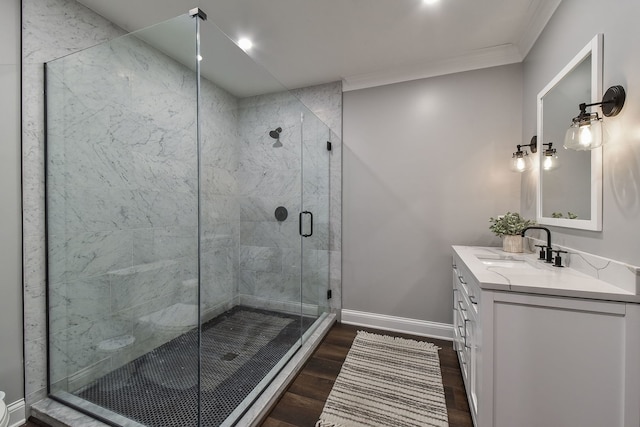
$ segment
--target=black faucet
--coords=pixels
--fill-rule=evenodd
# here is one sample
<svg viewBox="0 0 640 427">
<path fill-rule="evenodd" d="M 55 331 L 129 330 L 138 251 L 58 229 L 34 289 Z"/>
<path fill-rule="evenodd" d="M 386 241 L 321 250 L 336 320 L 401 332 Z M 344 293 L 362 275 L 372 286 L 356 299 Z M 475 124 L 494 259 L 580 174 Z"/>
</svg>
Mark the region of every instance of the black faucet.
<svg viewBox="0 0 640 427">
<path fill-rule="evenodd" d="M 546 255 L 546 259 L 545 262 L 548 263 L 552 263 L 553 261 L 553 256 L 551 244 L 551 233 L 549 229 L 545 227 L 537 226 L 531 226 L 524 228 L 521 233 L 521 236 L 524 237 L 527 230 L 533 229 L 537 229 L 546 231 L 547 237 Z"/>
</svg>

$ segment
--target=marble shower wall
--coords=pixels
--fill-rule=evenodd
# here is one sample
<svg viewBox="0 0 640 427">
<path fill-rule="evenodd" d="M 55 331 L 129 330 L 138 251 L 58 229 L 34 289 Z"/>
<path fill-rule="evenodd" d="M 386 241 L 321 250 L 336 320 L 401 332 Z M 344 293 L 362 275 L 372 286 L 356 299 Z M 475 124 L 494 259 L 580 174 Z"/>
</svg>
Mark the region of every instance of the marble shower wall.
<svg viewBox="0 0 640 427">
<path fill-rule="evenodd" d="M 113 304 L 122 314 L 148 297 L 143 293 L 132 295 L 130 301 L 111 297 L 111 283 L 115 280 L 134 291 L 136 282 L 170 281 L 166 295 L 180 295 L 185 306 L 189 303 L 192 267 L 184 262 L 192 252 L 193 223 L 182 218 L 172 217 L 161 210 L 156 217 L 127 216 L 113 210 L 106 200 L 117 201 L 132 208 L 144 206 L 151 207 L 157 202 L 179 204 L 182 210 L 185 199 L 192 196 L 192 180 L 188 170 L 175 171 L 176 163 L 160 161 L 161 152 L 144 150 L 119 161 L 148 167 L 127 178 L 143 180 L 141 188 L 127 188 L 124 177 L 106 173 L 108 169 L 74 171 L 110 177 L 109 184 L 120 183 L 123 187 L 100 198 L 90 186 L 65 195 L 70 198 L 86 197 L 89 210 L 76 217 L 73 224 L 57 224 L 67 241 L 72 242 L 72 235 L 89 245 L 110 239 L 112 247 L 131 246 L 130 260 L 125 262 L 119 251 L 108 252 L 108 274 L 97 274 L 94 264 L 79 265 L 58 275 L 61 305 L 70 314 L 59 327 L 69 335 L 85 336 L 93 342 L 100 342 L 101 337 L 117 337 L 123 331 L 137 331 L 127 326 L 127 317 L 109 324 L 81 325 L 90 316 L 107 316 L 106 305 L 97 306 L 90 301 L 109 297 L 109 311 Z M 26 402 L 30 404 L 46 396 L 46 334 L 44 182 L 44 100 L 43 63 L 123 35 L 124 31 L 73 0 L 23 0 L 23 100 L 23 194 L 25 350 Z M 205 81 L 202 88 L 204 109 L 202 158 L 203 170 L 201 188 L 202 200 L 203 300 L 209 303 L 207 315 L 215 315 L 216 302 L 237 296 L 242 273 L 240 264 L 253 256 L 242 255 L 242 251 L 264 251 L 264 256 L 257 256 L 267 264 L 276 258 L 267 246 L 240 245 L 243 196 L 239 176 L 243 171 L 240 165 L 242 143 L 239 135 L 248 130 L 240 123 L 241 101 Z M 332 308 L 340 308 L 340 271 L 341 127 L 342 95 L 340 82 L 291 92 L 329 126 L 334 147 L 330 155 L 328 250 L 321 248 L 315 254 L 316 259 L 329 259 L 329 275 L 333 292 Z M 175 184 L 175 193 L 153 195 L 143 179 L 154 179 L 164 190 Z M 109 152 L 84 153 L 80 150 L 69 154 L 79 156 L 91 154 L 108 166 Z M 84 137 L 102 140 L 100 121 L 96 121 L 96 133 L 86 133 Z M 92 216 L 100 231 L 88 231 L 85 219 Z M 127 125 L 145 133 L 150 129 L 130 121 Z M 91 364 L 93 355 L 88 352 L 86 360 L 77 359 L 78 365 Z M 190 162 L 182 153 L 176 153 L 175 162 Z M 170 89 L 179 94 L 189 87 L 177 85 Z M 121 149 L 121 137 L 116 139 L 113 150 Z M 127 120 L 112 109 L 109 114 L 116 118 Z M 164 171 L 178 173 L 167 180 Z M 264 110 L 265 114 L 277 116 L 277 111 Z M 254 266 L 254 272 L 271 267 Z M 173 307 L 179 316 L 182 307 Z M 96 148 L 105 149 L 104 144 L 95 144 Z M 83 300 L 91 303 L 83 308 Z M 267 132 L 260 123 L 260 132 Z"/>
<path fill-rule="evenodd" d="M 26 403 L 30 404 L 46 396 L 46 277 L 44 177 L 44 63 L 94 45 L 124 35 L 124 31 L 72 0 L 22 0 L 22 73 L 22 122 L 23 218 L 25 355 L 25 385 Z"/>
<path fill-rule="evenodd" d="M 327 306 L 326 292 L 330 283 L 330 258 L 339 259 L 339 234 L 336 240 L 336 229 L 330 229 L 331 201 L 330 195 L 332 158 L 340 151 L 340 140 L 335 133 L 300 101 L 306 99 L 307 103 L 320 108 L 335 126 L 339 126 L 341 115 L 341 84 L 335 83 L 297 90 L 293 92 L 264 95 L 241 99 L 239 103 L 240 153 L 239 173 L 240 213 L 240 271 L 239 292 L 241 300 L 245 303 L 284 309 L 296 310 L 295 303 L 300 300 L 300 291 L 307 314 L 315 314 Z M 313 237 L 301 239 L 304 246 L 301 260 L 297 213 L 303 210 L 313 211 L 314 217 Z M 273 212 L 280 206 L 286 207 L 290 215 L 284 222 L 277 221 Z M 282 127 L 280 137 L 281 147 L 273 147 L 275 140 L 269 136 L 269 131 Z M 326 149 L 327 140 L 334 142 L 334 151 L 330 152 Z M 335 290 L 333 303 L 339 302 L 339 289 Z M 334 280 L 339 280 L 339 275 L 333 273 Z M 339 283 L 334 282 L 332 287 L 339 288 Z M 339 219 L 339 212 L 333 214 Z M 300 285 L 302 275 L 302 291 Z"/>
<path fill-rule="evenodd" d="M 186 332 L 197 324 L 198 196 L 196 126 L 196 73 L 130 35 L 47 63 L 48 128 L 49 290 L 52 379 L 66 391 L 72 391 Z M 235 142 L 235 98 L 208 82 L 203 81 L 202 116 L 210 119 L 204 125 L 203 156 L 204 172 L 217 171 L 215 178 L 207 173 L 202 183 L 203 202 L 202 301 L 205 316 L 212 317 L 234 304 L 237 245 L 238 214 L 234 198 Z M 195 38 L 195 27 L 190 17 L 180 17 L 188 34 Z"/>
<path fill-rule="evenodd" d="M 239 155 L 238 134 L 238 103 L 237 98 L 206 80 L 201 79 L 201 166 L 201 180 L 200 184 L 201 200 L 200 235 L 201 265 L 201 301 L 203 308 L 202 320 L 206 321 L 237 304 L 237 290 L 239 255 L 240 211 L 237 194 L 239 185 L 238 170 Z"/>
</svg>

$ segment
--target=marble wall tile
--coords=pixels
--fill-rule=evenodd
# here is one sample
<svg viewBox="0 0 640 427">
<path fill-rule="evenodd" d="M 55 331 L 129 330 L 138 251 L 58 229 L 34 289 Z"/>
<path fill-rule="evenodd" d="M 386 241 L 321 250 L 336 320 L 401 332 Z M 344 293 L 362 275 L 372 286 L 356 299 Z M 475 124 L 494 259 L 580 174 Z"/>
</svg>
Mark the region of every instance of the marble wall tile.
<svg viewBox="0 0 640 427">
<path fill-rule="evenodd" d="M 168 227 L 160 227 L 139 229 L 133 230 L 133 253 L 132 264 L 135 265 L 139 264 L 152 263 L 157 261 L 175 259 L 186 257 L 194 259 L 197 257 L 197 240 L 198 238 L 196 226 L 170 226 Z"/>
<path fill-rule="evenodd" d="M 25 372 L 29 373 L 25 377 L 25 395 L 27 396 L 38 393 L 42 389 L 46 388 L 47 358 L 47 351 L 46 338 L 31 339 L 25 342 Z"/>
<path fill-rule="evenodd" d="M 203 308 L 203 312 L 221 303 L 225 303 L 234 299 L 236 289 L 234 276 L 222 274 L 208 275 L 206 273 L 202 275 L 201 294 L 201 304 Z"/>
<path fill-rule="evenodd" d="M 23 232 L 25 236 L 44 236 L 44 104 L 44 90 L 43 86 L 44 76 L 42 64 L 23 64 L 23 112 L 22 158 L 23 164 Z"/>
<path fill-rule="evenodd" d="M 84 233 L 71 236 L 65 239 L 57 239 L 52 235 L 49 247 L 49 279 L 51 283 L 64 282 L 104 274 L 112 270 L 117 270 L 131 266 L 133 241 L 131 233 L 127 231 Z"/>
<path fill-rule="evenodd" d="M 317 251 L 311 250 L 305 250 L 301 252 L 299 247 L 293 248 L 282 248 L 282 273 L 285 275 L 301 275 L 303 270 L 316 270 L 318 262 Z"/>
<path fill-rule="evenodd" d="M 49 192 L 49 225 L 52 236 L 67 233 L 75 233 L 124 230 L 140 228 L 163 227 L 195 226 L 197 222 L 197 200 L 194 194 L 167 191 L 163 192 L 155 190 L 130 190 L 70 187 Z"/>
<path fill-rule="evenodd" d="M 201 222 L 201 228 L 208 230 L 214 230 L 218 225 L 232 222 L 237 222 L 240 214 L 240 208 L 238 199 L 233 196 L 213 196 L 207 197 L 203 196 L 201 199 L 201 212 L 200 216 Z"/>
<path fill-rule="evenodd" d="M 215 224 L 209 225 L 202 224 L 200 232 L 200 243 L 202 252 L 207 252 L 218 247 L 237 247 L 240 234 L 240 228 L 239 221 L 235 220 L 231 220 L 228 222 L 219 222 Z"/>
<path fill-rule="evenodd" d="M 252 170 L 244 170 L 239 173 L 239 190 L 242 195 L 251 196 L 263 196 L 290 197 L 300 193 L 301 189 L 301 173 L 300 169 L 287 169 L 283 170 L 271 169 L 254 169 Z"/>
<path fill-rule="evenodd" d="M 238 291 L 239 294 L 248 295 L 254 295 L 256 291 L 257 287 L 257 273 L 252 270 L 239 270 Z"/>
<path fill-rule="evenodd" d="M 292 90 L 291 93 L 295 96 L 325 124 L 331 129 L 331 131 L 338 135 L 342 134 L 342 82 L 335 82 Z"/>
<path fill-rule="evenodd" d="M 262 292 L 259 298 L 272 300 L 281 294 L 282 284 L 303 273 L 304 302 L 317 304 L 329 286 L 329 257 L 326 251 L 330 249 L 332 239 L 338 241 L 340 226 L 329 225 L 331 221 L 340 221 L 339 212 L 331 208 L 331 197 L 339 201 L 341 196 L 331 188 L 332 170 L 334 179 L 339 178 L 335 152 L 326 151 L 326 141 L 332 140 L 335 149 L 341 149 L 341 144 L 335 145 L 337 134 L 307 109 L 298 99 L 305 99 L 307 107 L 320 111 L 327 117 L 333 116 L 333 128 L 341 133 L 341 88 L 339 84 L 293 91 L 294 98 L 286 94 L 275 94 L 242 99 L 239 103 L 239 114 L 241 145 L 239 172 L 240 194 L 247 196 L 240 201 L 241 220 L 240 231 L 240 245 L 279 248 L 282 252 L 282 272 L 279 277 L 282 283 L 278 283 L 276 272 L 271 271 L 269 276 L 247 271 L 242 263 L 239 290 L 246 295 L 258 296 L 255 292 Z M 305 251 L 304 269 L 300 269 L 300 252 L 296 248 L 300 238 L 297 232 L 297 217 L 289 223 L 273 224 L 273 213 L 274 205 L 283 203 L 285 197 L 290 199 L 290 212 L 300 211 L 298 197 L 302 188 L 304 210 L 314 211 L 314 236 L 303 240 Z M 274 148 L 265 133 L 278 126 L 282 127 L 281 140 L 284 147 Z M 288 186 L 286 176 L 293 178 Z M 288 175 L 293 171 L 302 175 Z M 302 187 L 296 183 L 302 178 Z M 325 264 L 325 269 L 320 268 L 318 264 Z"/>
<path fill-rule="evenodd" d="M 46 282 L 46 261 L 45 234 L 40 235 L 33 235 L 25 236 L 23 240 L 24 262 L 24 285 L 26 289 L 31 288 L 39 288 L 42 284 Z"/>
<path fill-rule="evenodd" d="M 283 250 L 279 248 L 267 247 L 244 246 L 240 246 L 239 257 L 239 265 L 241 269 L 262 272 L 281 272 L 283 268 Z"/>
<path fill-rule="evenodd" d="M 213 278 L 218 275 L 229 275 L 234 274 L 238 263 L 238 248 L 234 246 L 232 247 L 219 247 L 207 252 L 202 252 L 200 257 L 201 267 L 201 273 Z"/>
<path fill-rule="evenodd" d="M 26 341 L 31 341 L 41 339 L 46 335 L 46 312 L 47 308 L 46 303 L 46 283 L 44 280 L 40 282 L 33 282 L 25 283 L 23 299 L 24 309 L 24 332 Z"/>
<path fill-rule="evenodd" d="M 277 207 L 282 206 L 288 210 L 288 218 L 284 221 L 289 221 L 293 222 L 298 221 L 298 213 L 303 209 L 300 209 L 301 202 L 301 198 L 299 194 L 287 194 L 280 196 L 259 196 L 243 197 L 239 199 L 240 209 L 240 221 L 269 221 L 276 222 L 275 211 Z"/>
<path fill-rule="evenodd" d="M 245 221 L 240 224 L 240 244 L 247 246 L 278 247 L 276 248 L 294 248 L 299 245 L 299 231 L 297 221 L 295 223 L 286 221 L 282 223 L 274 222 L 251 222 Z"/>
<path fill-rule="evenodd" d="M 267 272 L 256 272 L 256 285 L 253 296 L 275 300 L 291 302 L 298 302 L 301 300 L 300 287 L 300 276 L 296 275 L 290 276 L 279 273 Z"/>
<path fill-rule="evenodd" d="M 23 61 L 31 63 L 42 63 L 86 48 L 122 35 L 124 31 L 73 0 L 27 0 L 22 2 L 23 32 Z"/>
<path fill-rule="evenodd" d="M 66 291 L 64 301 L 66 305 L 66 322 L 68 327 L 79 325 L 89 322 L 99 321 L 108 316 L 111 312 L 109 304 L 105 302 L 110 300 L 111 290 L 108 274 L 71 282 L 65 284 Z M 52 323 L 51 328 L 54 332 L 56 329 L 56 325 Z"/>
<path fill-rule="evenodd" d="M 203 195 L 210 198 L 216 195 L 234 195 L 238 193 L 238 180 L 236 171 L 228 169 L 226 165 L 220 166 L 220 162 L 216 160 L 203 159 L 200 186 Z"/>
<path fill-rule="evenodd" d="M 50 132 L 67 140 L 61 150 L 50 149 L 51 161 L 66 173 L 48 177 L 53 182 L 72 182 L 67 191 L 50 192 L 51 201 L 65 215 L 51 216 L 50 225 L 62 239 L 52 246 L 52 261 L 68 264 L 69 270 L 51 269 L 57 292 L 53 292 L 52 321 L 59 334 L 51 351 L 56 372 L 66 376 L 104 360 L 94 349 L 100 340 L 126 333 L 138 334 L 140 316 L 181 301 L 192 303 L 193 289 L 183 283 L 193 279 L 193 270 L 169 270 L 168 293 L 144 301 L 145 289 L 157 278 L 150 271 L 139 271 L 128 279 L 139 284 L 138 305 L 105 314 L 97 306 L 94 320 L 89 310 L 68 314 L 72 307 L 90 300 L 89 289 L 104 297 L 104 272 L 184 257 L 193 258 L 193 249 L 189 247 L 196 225 L 195 132 L 194 73 L 130 37 L 82 53 L 72 61 L 57 61 L 50 70 L 76 82 L 70 93 L 79 98 L 58 114 L 61 123 L 50 122 Z M 266 301 L 281 298 L 284 305 L 291 303 L 291 291 L 299 293 L 299 263 L 291 253 L 299 242 L 296 214 L 300 205 L 293 194 L 300 192 L 301 132 L 305 135 L 305 150 L 313 148 L 313 134 L 324 140 L 322 125 L 307 114 L 307 129 L 301 128 L 299 97 L 339 135 L 341 100 L 340 83 L 285 93 L 238 99 L 206 81 L 202 83 L 203 139 L 201 148 L 203 212 L 200 234 L 203 257 L 203 299 L 210 311 L 234 303 L 237 293 L 262 293 Z M 44 342 L 44 112 L 42 63 L 116 37 L 125 33 L 73 0 L 23 0 L 23 156 L 25 260 L 25 331 L 28 398 L 42 397 L 45 384 L 44 351 L 37 351 Z M 311 246 L 325 250 L 326 243 L 339 252 L 339 199 L 340 159 L 334 139 L 334 151 L 330 158 L 330 188 L 318 185 L 324 165 L 311 157 L 306 159 L 309 172 L 304 183 L 319 197 L 331 192 L 330 236 Z M 267 253 L 282 253 L 284 273 L 240 269 L 239 244 L 266 248 Z M 315 251 L 302 260 L 310 280 L 305 291 L 310 294 L 320 287 L 312 284 L 320 255 Z M 142 345 L 129 349 L 130 358 L 154 347 L 153 336 L 140 334 Z M 273 211 L 277 205 L 291 206 L 289 221 L 282 225 L 274 221 Z M 282 126 L 281 148 L 274 148 L 268 131 Z M 268 257 L 251 266 L 274 270 L 277 256 Z M 103 72 L 103 63 L 110 63 L 118 72 Z M 99 80 L 107 90 L 97 91 L 94 82 Z M 122 300 L 113 304 L 116 309 L 127 306 Z M 326 224 L 323 213 L 316 217 Z M 49 95 L 55 98 L 55 86 Z"/>
<path fill-rule="evenodd" d="M 97 350 L 98 344 L 107 339 L 127 334 L 130 330 L 129 323 L 112 316 L 97 321 L 86 323 L 68 328 L 64 331 L 52 334 L 50 344 L 50 354 L 52 366 L 51 372 L 53 381 L 58 381 L 104 359 L 105 355 Z"/>
<path fill-rule="evenodd" d="M 171 260 L 139 265 L 111 272 L 109 276 L 111 291 L 111 311 L 116 312 L 142 304 L 155 297 L 166 294 L 173 295 L 177 294 L 184 281 L 196 277 L 196 267 L 197 259 L 186 259 L 180 260 Z"/>
</svg>

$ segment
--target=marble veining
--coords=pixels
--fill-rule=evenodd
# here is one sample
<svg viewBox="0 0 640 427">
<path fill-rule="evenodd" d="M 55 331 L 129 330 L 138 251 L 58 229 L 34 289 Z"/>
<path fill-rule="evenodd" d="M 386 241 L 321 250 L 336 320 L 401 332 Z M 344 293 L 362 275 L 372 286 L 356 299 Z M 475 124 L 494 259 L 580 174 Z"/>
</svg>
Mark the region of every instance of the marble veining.
<svg viewBox="0 0 640 427">
<path fill-rule="evenodd" d="M 475 277 L 481 288 L 491 290 L 521 292 L 558 296 L 626 302 L 640 302 L 640 295 L 624 288 L 618 283 L 611 283 L 601 280 L 570 267 L 558 268 L 537 259 L 537 253 L 519 254 L 504 253 L 501 248 L 454 246 L 453 250 Z M 486 264 L 487 259 L 492 261 Z"/>
<path fill-rule="evenodd" d="M 554 248 L 558 248 L 569 253 L 563 254 L 565 265 L 592 277 L 601 280 L 638 295 L 640 295 L 640 267 L 631 265 L 602 257 L 562 246 L 553 244 Z M 529 248 L 535 248 L 534 244 L 545 244 L 540 240 L 527 236 Z"/>
<path fill-rule="evenodd" d="M 305 312 L 316 315 L 324 300 L 327 276 L 334 295 L 330 306 L 340 308 L 340 273 L 341 87 L 340 82 L 276 94 L 238 99 L 206 80 L 202 82 L 202 174 L 199 189 L 195 168 L 195 79 L 192 71 L 130 36 L 99 45 L 126 33 L 73 0 L 23 0 L 23 168 L 26 396 L 28 405 L 45 396 L 46 379 L 44 201 L 44 77 L 42 63 L 94 46 L 78 54 L 54 61 L 49 68 L 50 103 L 65 97 L 65 109 L 49 109 L 49 183 L 56 187 L 49 192 L 50 307 L 53 377 L 77 388 L 92 378 L 129 361 L 174 336 L 159 334 L 140 318 L 176 304 L 196 304 L 194 282 L 196 254 L 194 242 L 201 238 L 203 312 L 209 317 L 240 302 L 240 293 L 258 303 L 289 310 L 299 297 L 302 274 Z M 304 205 L 316 211 L 317 233 L 305 242 L 308 251 L 300 262 L 296 212 L 301 211 L 299 192 L 305 189 Z M 100 343 L 118 336 L 134 336 L 136 341 L 121 352 L 107 353 L 98 350 Z M 277 205 L 290 207 L 290 221 L 279 227 L 272 214 Z M 267 130 L 283 126 L 282 148 L 274 149 Z M 197 237 L 197 190 L 202 194 L 202 224 Z M 335 146 L 331 154 L 324 150 L 329 138 Z"/>
</svg>

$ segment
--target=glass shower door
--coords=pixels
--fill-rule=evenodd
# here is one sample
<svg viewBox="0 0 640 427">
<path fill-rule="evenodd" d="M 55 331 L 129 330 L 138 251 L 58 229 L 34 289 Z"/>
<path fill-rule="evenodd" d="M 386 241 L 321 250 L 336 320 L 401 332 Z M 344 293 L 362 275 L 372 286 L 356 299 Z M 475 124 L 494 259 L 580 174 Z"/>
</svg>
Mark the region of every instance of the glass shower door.
<svg viewBox="0 0 640 427">
<path fill-rule="evenodd" d="M 333 296 L 330 291 L 330 259 L 331 239 L 329 215 L 330 209 L 330 182 L 329 178 L 330 168 L 330 160 L 333 148 L 330 128 L 308 109 L 303 115 L 302 138 L 302 153 L 303 171 L 302 198 L 303 210 L 307 212 L 303 228 L 302 250 L 303 256 L 302 273 L 302 289 L 303 315 L 307 317 L 307 322 L 312 321 L 329 312 L 329 301 Z"/>
</svg>

